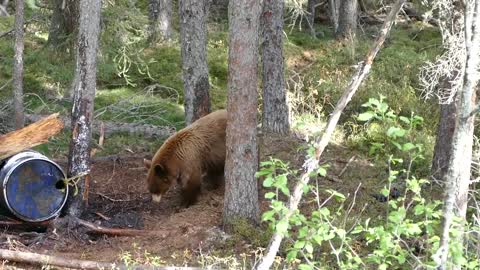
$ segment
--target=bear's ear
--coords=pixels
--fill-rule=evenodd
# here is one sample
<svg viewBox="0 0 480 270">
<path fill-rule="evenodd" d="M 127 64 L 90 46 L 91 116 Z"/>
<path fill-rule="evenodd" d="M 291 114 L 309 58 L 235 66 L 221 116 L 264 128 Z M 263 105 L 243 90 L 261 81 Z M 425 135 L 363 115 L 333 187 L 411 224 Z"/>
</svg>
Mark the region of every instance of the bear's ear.
<svg viewBox="0 0 480 270">
<path fill-rule="evenodd" d="M 166 168 L 159 164 L 158 164 L 154 166 L 155 174 L 160 177 L 165 177 L 167 176 L 167 172 Z"/>
<path fill-rule="evenodd" d="M 144 166 L 148 169 L 150 169 L 152 162 L 151 160 L 143 159 Z"/>
</svg>

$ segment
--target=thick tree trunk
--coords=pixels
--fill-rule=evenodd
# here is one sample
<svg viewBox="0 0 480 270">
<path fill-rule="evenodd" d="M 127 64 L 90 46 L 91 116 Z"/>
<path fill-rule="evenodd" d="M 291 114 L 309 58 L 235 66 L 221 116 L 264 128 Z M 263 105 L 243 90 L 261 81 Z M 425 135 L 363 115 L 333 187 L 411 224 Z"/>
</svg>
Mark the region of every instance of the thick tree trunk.
<svg viewBox="0 0 480 270">
<path fill-rule="evenodd" d="M 437 131 L 436 141 L 432 163 L 431 172 L 434 179 L 443 183 L 445 179 L 444 178 L 447 172 L 449 163 L 450 162 L 452 141 L 453 135 L 455 128 L 455 119 L 457 108 L 456 102 L 452 102 L 448 104 L 440 104 L 440 117 L 438 126 Z"/>
<path fill-rule="evenodd" d="M 24 0 L 15 0 L 15 39 L 14 56 L 13 79 L 13 97 L 15 117 L 15 128 L 19 129 L 24 126 L 24 117 L 23 94 L 23 63 L 24 41 L 24 31 L 23 27 L 24 23 Z"/>
<path fill-rule="evenodd" d="M 266 132 L 270 132 L 284 134 L 288 133 L 290 128 L 290 123 L 289 110 L 287 100 L 287 91 L 285 83 L 284 74 L 283 41 L 283 18 L 284 0 L 264 0 L 263 5 L 263 9 L 261 18 L 262 34 L 262 64 L 263 68 L 262 72 L 263 78 L 263 102 L 262 129 Z"/>
<path fill-rule="evenodd" d="M 336 38 L 354 38 L 356 34 L 357 24 L 358 9 L 358 5 L 357 0 L 341 0 L 338 15 L 339 15 L 338 28 L 336 32 Z"/>
<path fill-rule="evenodd" d="M 70 35 L 75 35 L 77 31 L 79 18 L 79 1 L 75 0 L 53 0 L 53 12 L 49 31 L 48 44 L 54 47 L 58 47 L 64 43 Z"/>
<path fill-rule="evenodd" d="M 179 2 L 181 49 L 184 88 L 184 97 L 186 124 L 192 123 L 199 118 L 209 113 L 211 109 L 209 93 L 209 82 L 207 58 L 207 23 L 208 9 L 207 0 L 180 0 Z"/>
<path fill-rule="evenodd" d="M 171 40 L 173 32 L 172 27 L 172 0 L 149 0 L 149 18 L 150 22 L 149 31 L 149 42 L 154 43 L 160 40 Z"/>
<path fill-rule="evenodd" d="M 446 177 L 446 184 L 442 222 L 442 230 L 440 242 L 440 246 L 437 252 L 439 260 L 439 264 L 437 269 L 444 270 L 448 269 L 449 252 L 450 234 L 452 227 L 461 232 L 454 241 L 457 243 L 463 243 L 463 239 L 464 223 L 454 224 L 454 217 L 458 218 L 463 221 L 466 219 L 467 206 L 473 143 L 475 114 L 473 113 L 476 107 L 476 90 L 480 77 L 478 69 L 480 62 L 480 49 L 478 45 L 480 41 L 480 0 L 467 1 L 465 5 L 465 38 L 466 58 L 463 86 L 456 94 L 458 112 L 456 116 L 456 126 L 452 141 L 452 150 L 451 159 Z M 451 269 L 461 269 L 461 266 L 453 264 Z"/>
<path fill-rule="evenodd" d="M 253 223 L 258 223 L 259 217 L 258 188 L 255 174 L 258 169 L 258 152 L 256 127 L 257 123 L 257 98 L 258 45 L 259 33 L 260 1 L 254 0 L 238 0 L 229 2 L 229 58 L 228 99 L 227 104 L 228 118 L 226 143 L 227 147 L 225 173 L 226 182 L 223 221 L 226 228 L 237 219 L 246 219 Z"/>
<path fill-rule="evenodd" d="M 76 67 L 73 88 L 74 93 L 72 115 L 72 138 L 70 144 L 70 149 L 68 163 L 68 177 L 76 176 L 83 173 L 87 173 L 90 168 L 90 144 L 92 131 L 91 126 L 93 118 L 93 111 L 96 86 L 96 63 L 100 22 L 101 0 L 94 0 L 90 1 L 80 1 L 79 8 L 80 17 L 79 20 L 79 26 Z M 84 208 L 88 190 L 84 190 L 88 175 L 78 182 L 79 194 L 70 199 L 69 204 L 69 214 L 73 216 L 79 216 L 82 212 Z"/>
</svg>

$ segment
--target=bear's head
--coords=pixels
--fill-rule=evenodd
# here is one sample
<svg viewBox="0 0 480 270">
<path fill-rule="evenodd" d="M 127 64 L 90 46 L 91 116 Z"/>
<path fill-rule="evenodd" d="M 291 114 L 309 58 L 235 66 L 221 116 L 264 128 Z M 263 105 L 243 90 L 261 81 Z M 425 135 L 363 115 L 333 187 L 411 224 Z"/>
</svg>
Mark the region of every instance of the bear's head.
<svg viewBox="0 0 480 270">
<path fill-rule="evenodd" d="M 152 196 L 152 200 L 155 202 L 160 202 L 163 194 L 165 194 L 173 183 L 175 182 L 178 176 L 169 171 L 167 167 L 163 165 L 159 164 L 152 164 L 152 161 L 144 159 L 144 166 L 148 169 L 147 182 L 148 189 Z"/>
</svg>

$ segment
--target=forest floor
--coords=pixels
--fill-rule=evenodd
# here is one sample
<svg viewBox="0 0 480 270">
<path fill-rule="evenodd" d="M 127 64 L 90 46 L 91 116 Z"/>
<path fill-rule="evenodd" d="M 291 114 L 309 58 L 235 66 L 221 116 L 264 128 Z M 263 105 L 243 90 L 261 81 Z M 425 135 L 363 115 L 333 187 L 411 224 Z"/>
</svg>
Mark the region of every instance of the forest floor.
<svg viewBox="0 0 480 270">
<path fill-rule="evenodd" d="M 251 253 L 261 246 L 266 247 L 269 234 L 264 226 L 259 229 L 239 227 L 232 236 L 222 232 L 223 186 L 217 190 L 204 190 L 198 203 L 188 208 L 181 207 L 178 188 L 173 189 L 157 204 L 153 203 L 145 185 L 146 170 L 143 166 L 142 159 L 137 156 L 94 162 L 93 167 L 88 210 L 83 219 L 105 227 L 140 229 L 158 232 L 148 236 L 120 237 L 112 237 L 82 234 L 75 230 L 61 235 L 48 231 L 35 241 L 28 244 L 22 243 L 23 233 L 7 232 L 16 237 L 11 241 L 0 242 L 1 247 L 17 250 L 36 252 L 63 257 L 108 262 L 114 262 L 171 265 L 199 265 L 203 259 L 205 264 L 213 256 L 224 257 Z M 373 164 L 344 147 L 337 145 L 331 145 L 326 152 L 322 161 L 329 164 L 327 178 L 319 177 L 316 182 L 323 190 L 332 189 L 346 195 L 350 194 L 350 199 L 356 201 L 351 213 L 351 219 L 358 219 L 363 214 L 370 217 L 385 216 L 386 204 L 378 201 L 372 195 L 378 192 L 385 182 L 385 173 L 378 169 L 372 169 Z M 305 154 L 302 147 L 306 142 L 296 136 L 282 137 L 268 136 L 264 138 L 260 135 L 260 160 L 267 160 L 270 156 L 289 162 L 292 168 L 301 168 Z M 260 203 L 262 212 L 269 209 L 269 201 L 264 198 L 265 189 L 259 182 Z M 315 198 L 307 198 L 300 208 L 309 212 L 317 206 Z M 320 201 L 324 201 L 328 196 L 328 192 L 319 196 Z M 145 153 L 146 158 L 152 153 Z M 292 187 L 296 181 L 291 181 Z"/>
</svg>

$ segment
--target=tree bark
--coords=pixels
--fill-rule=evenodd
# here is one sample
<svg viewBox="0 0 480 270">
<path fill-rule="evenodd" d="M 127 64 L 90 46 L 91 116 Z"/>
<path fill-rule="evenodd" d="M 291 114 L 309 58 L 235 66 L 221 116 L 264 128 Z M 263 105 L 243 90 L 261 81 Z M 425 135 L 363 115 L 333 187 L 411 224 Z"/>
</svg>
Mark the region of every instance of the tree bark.
<svg viewBox="0 0 480 270">
<path fill-rule="evenodd" d="M 0 161 L 15 154 L 33 147 L 47 142 L 49 137 L 53 136 L 62 130 L 63 124 L 58 118 L 58 114 L 53 114 L 49 116 L 23 128 L 0 136 Z"/>
<path fill-rule="evenodd" d="M 317 2 L 317 0 L 308 0 L 307 3 L 307 13 L 308 11 L 307 18 L 307 22 L 311 31 L 311 35 L 314 37 L 316 37 L 316 32 L 314 27 L 315 17 L 315 10 Z M 283 0 L 282 1 L 283 3 Z M 283 16 L 282 17 L 283 19 Z"/>
<path fill-rule="evenodd" d="M 149 42 L 153 44 L 154 43 L 160 40 L 171 40 L 173 32 L 172 27 L 172 0 L 149 0 L 149 18 L 150 22 L 149 29 Z"/>
<path fill-rule="evenodd" d="M 440 115 L 439 122 L 437 130 L 436 142 L 435 144 L 431 170 L 432 176 L 436 181 L 444 182 L 450 160 L 452 150 L 451 150 L 453 134 L 455 129 L 455 118 L 457 110 L 456 102 L 452 102 L 448 104 L 440 104 Z"/>
<path fill-rule="evenodd" d="M 208 10 L 207 0 L 179 0 L 180 27 L 182 67 L 183 72 L 185 115 L 187 125 L 192 123 L 199 118 L 209 113 L 211 109 L 209 93 L 209 80 L 207 58 L 207 22 Z"/>
<path fill-rule="evenodd" d="M 283 41 L 283 20 L 284 0 L 263 0 L 263 9 L 261 18 L 262 34 L 262 61 L 263 103 L 262 126 L 263 131 L 282 134 L 288 134 L 290 127 L 290 123 L 289 110 L 287 100 L 287 91 L 285 83 L 284 72 Z"/>
<path fill-rule="evenodd" d="M 259 208 L 257 182 L 255 174 L 258 169 L 258 152 L 256 127 L 257 123 L 257 104 L 258 100 L 257 85 L 258 57 L 259 21 L 261 9 L 259 0 L 237 0 L 229 3 L 229 54 L 228 99 L 227 103 L 228 119 L 226 134 L 226 143 L 227 147 L 225 171 L 225 197 L 223 219 L 224 224 L 227 228 L 238 219 L 245 219 L 255 224 L 259 222 Z"/>
<path fill-rule="evenodd" d="M 338 16 L 339 16 L 339 5 L 341 0 L 329 0 L 329 5 L 330 19 L 333 27 L 333 31 L 335 34 L 338 30 L 338 26 L 339 20 Z"/>
<path fill-rule="evenodd" d="M 53 0 L 53 12 L 50 25 L 48 41 L 49 46 L 58 47 L 64 43 L 68 38 L 70 36 L 74 37 L 77 33 L 79 18 L 79 1 L 75 0 Z"/>
<path fill-rule="evenodd" d="M 3 16 L 9 16 L 9 13 L 7 12 L 7 8 L 9 1 L 10 0 L 5 0 L 1 3 L 0 4 L 0 17 Z"/>
<path fill-rule="evenodd" d="M 335 34 L 337 38 L 355 38 L 357 26 L 358 6 L 357 0 L 341 0 L 338 15 L 339 15 L 338 28 Z"/>
<path fill-rule="evenodd" d="M 23 93 L 23 71 L 24 73 L 23 64 L 24 40 L 24 31 L 23 27 L 24 23 L 24 0 L 15 0 L 15 41 L 14 56 L 13 79 L 13 98 L 15 117 L 15 128 L 18 129 L 24 127 L 24 116 Z"/>
<path fill-rule="evenodd" d="M 480 62 L 480 49 L 478 45 L 480 41 L 480 0 L 465 2 L 465 38 L 466 60 L 464 67 L 463 87 L 456 94 L 456 100 L 458 111 L 456 118 L 456 127 L 453 135 L 452 144 L 452 153 L 446 177 L 446 184 L 442 222 L 442 230 L 440 242 L 440 246 L 437 252 L 439 264 L 437 269 L 447 270 L 449 256 L 450 233 L 453 226 L 460 232 L 464 232 L 464 223 L 454 224 L 454 218 L 456 217 L 465 222 L 467 208 L 468 196 L 468 192 L 470 181 L 475 114 L 471 113 L 476 110 L 476 90 L 480 77 L 478 70 Z M 459 236 L 453 240 L 457 243 L 463 243 L 463 233 L 459 233 Z M 461 265 L 456 265 L 452 262 L 452 269 L 461 269 Z"/>
<path fill-rule="evenodd" d="M 342 96 L 337 103 L 330 117 L 325 130 L 320 139 L 315 142 L 316 147 L 315 156 L 306 160 L 303 166 L 307 170 L 302 175 L 300 180 L 295 186 L 293 193 L 289 200 L 288 210 L 282 218 L 280 222 L 285 222 L 289 224 L 292 215 L 298 209 L 298 205 L 302 197 L 304 187 L 310 182 L 310 176 L 318 167 L 320 158 L 328 144 L 343 111 L 354 95 L 362 82 L 369 72 L 374 59 L 379 51 L 390 31 L 396 17 L 402 6 L 406 0 L 397 0 L 397 2 L 393 5 L 375 42 L 365 58 L 365 60 L 359 64 L 355 73 L 349 83 Z M 269 270 L 274 261 L 277 253 L 284 236 L 282 233 L 275 232 L 271 239 L 265 255 L 255 269 L 258 270 Z"/>
<path fill-rule="evenodd" d="M 100 22 L 101 0 L 94 0 L 90 1 L 80 1 L 79 8 L 79 27 L 75 76 L 73 84 L 73 91 L 74 93 L 72 115 L 72 138 L 70 144 L 68 163 L 68 177 L 75 176 L 89 171 L 90 167 L 90 145 L 92 132 L 91 127 L 93 116 L 94 101 L 96 86 L 96 68 L 98 41 Z M 70 215 L 77 217 L 81 214 L 84 209 L 88 192 L 84 187 L 88 184 L 88 174 L 78 182 L 79 195 L 69 198 L 69 206 L 68 211 Z"/>
</svg>

